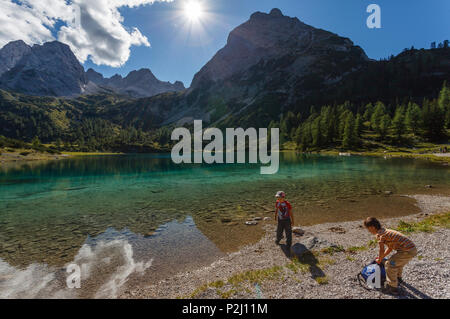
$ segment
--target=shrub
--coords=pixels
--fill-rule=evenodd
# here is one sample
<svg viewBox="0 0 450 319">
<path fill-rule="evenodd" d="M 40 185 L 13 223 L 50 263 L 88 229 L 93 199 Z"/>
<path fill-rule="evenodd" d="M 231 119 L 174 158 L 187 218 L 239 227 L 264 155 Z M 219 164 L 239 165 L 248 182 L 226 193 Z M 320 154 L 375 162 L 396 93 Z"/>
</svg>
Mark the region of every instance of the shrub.
<svg viewBox="0 0 450 319">
<path fill-rule="evenodd" d="M 329 283 L 327 282 L 329 282 L 327 277 L 326 276 L 324 277 L 317 277 L 315 278 L 316 282 L 320 285 L 324 285 Z"/>
<path fill-rule="evenodd" d="M 434 227 L 441 227 L 450 228 L 450 212 L 446 213 L 433 215 L 421 220 L 423 221 L 409 223 L 402 221 L 400 221 L 397 227 L 398 231 L 406 233 L 411 233 L 420 231 L 421 232 L 430 232 L 434 231 Z"/>
</svg>

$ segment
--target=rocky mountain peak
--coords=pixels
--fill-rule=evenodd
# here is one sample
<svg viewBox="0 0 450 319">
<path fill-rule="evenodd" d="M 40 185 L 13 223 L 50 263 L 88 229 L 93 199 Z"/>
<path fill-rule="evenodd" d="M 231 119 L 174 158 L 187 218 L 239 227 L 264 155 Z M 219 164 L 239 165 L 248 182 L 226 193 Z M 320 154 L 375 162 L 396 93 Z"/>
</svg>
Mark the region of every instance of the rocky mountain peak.
<svg viewBox="0 0 450 319">
<path fill-rule="evenodd" d="M 159 81 L 158 80 L 151 71 L 147 68 L 141 68 L 143 69 L 132 71 L 130 72 L 125 79 L 129 84 L 134 83 L 146 81 L 151 82 Z"/>
<path fill-rule="evenodd" d="M 18 48 L 23 53 L 21 59 L 15 59 L 14 65 L 6 72 L 1 75 L 0 82 L 0 86 L 7 89 L 33 95 L 64 96 L 72 96 L 83 93 L 87 82 L 85 76 L 84 70 L 68 45 L 62 43 L 57 41 L 49 42 L 42 45 L 37 44 L 30 48 L 22 43 L 17 41 L 6 48 Z"/>
<path fill-rule="evenodd" d="M 31 47 L 27 45 L 24 41 L 20 40 L 10 42 L 3 47 L 0 51 L 0 75 L 8 71 L 16 65 L 23 57 L 31 52 Z"/>
<path fill-rule="evenodd" d="M 275 8 L 271 10 L 270 13 L 271 16 L 280 17 L 284 16 L 281 10 L 277 8 Z"/>
<path fill-rule="evenodd" d="M 271 57 L 284 55 L 297 49 L 300 50 L 306 48 L 312 40 L 312 32 L 314 28 L 303 23 L 300 20 L 283 15 L 279 9 L 273 9 L 269 14 L 260 12 L 253 13 L 249 20 L 236 28 L 229 35 L 226 46 L 217 53 L 213 58 L 194 78 L 192 87 L 196 87 L 201 82 L 210 80 L 215 81 L 223 79 L 254 65 L 262 59 L 270 59 Z"/>
<path fill-rule="evenodd" d="M 324 30 L 317 29 L 302 22 L 297 18 L 285 16 L 280 10 L 275 8 L 268 13 L 257 12 L 251 15 L 249 20 L 230 32 L 226 46 L 217 52 L 215 56 L 195 75 L 191 88 L 194 89 L 206 83 L 215 83 L 245 72 L 262 61 L 279 60 L 285 57 L 295 61 L 297 56 L 297 63 L 293 70 L 302 71 L 299 67 L 303 65 L 303 73 L 306 69 L 304 62 L 309 65 L 311 61 L 319 59 L 324 55 L 333 55 L 332 52 L 355 52 L 355 59 L 367 60 L 367 56 L 360 47 L 355 47 L 350 40 Z"/>
</svg>

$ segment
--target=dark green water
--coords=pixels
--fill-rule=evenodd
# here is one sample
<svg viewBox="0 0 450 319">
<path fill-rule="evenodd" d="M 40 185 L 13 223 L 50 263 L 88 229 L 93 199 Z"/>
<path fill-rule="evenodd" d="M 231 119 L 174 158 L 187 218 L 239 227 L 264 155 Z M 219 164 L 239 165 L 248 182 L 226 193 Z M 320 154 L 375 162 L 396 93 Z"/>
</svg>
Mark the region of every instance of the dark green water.
<svg viewBox="0 0 450 319">
<path fill-rule="evenodd" d="M 126 281 L 161 278 L 181 270 L 198 267 L 247 242 L 257 240 L 262 233 L 260 226 L 252 227 L 243 225 L 248 218 L 271 216 L 275 191 L 284 190 L 293 204 L 298 221 L 302 224 L 358 219 L 371 214 L 382 216 L 405 215 L 414 211 L 414 202 L 399 195 L 426 191 L 423 185 L 432 184 L 435 190 L 447 192 L 450 187 L 450 175 L 447 167 L 417 160 L 356 157 L 310 156 L 282 153 L 279 173 L 275 175 L 259 175 L 259 165 L 174 165 L 168 155 L 134 155 L 76 158 L 39 164 L 1 167 L 0 175 L 0 297 L 9 297 L 20 292 L 21 288 L 11 286 L 14 278 L 20 275 L 49 279 L 41 285 L 47 288 L 36 292 L 36 296 L 66 292 L 59 284 L 53 287 L 51 283 L 65 277 L 60 268 L 74 261 L 89 264 L 105 275 L 86 278 L 89 287 L 78 291 L 78 296 L 114 296 Z M 128 271 L 117 277 L 117 265 L 127 264 Z M 394 196 L 385 196 L 385 190 L 394 191 Z M 151 268 L 147 262 L 152 259 Z"/>
</svg>

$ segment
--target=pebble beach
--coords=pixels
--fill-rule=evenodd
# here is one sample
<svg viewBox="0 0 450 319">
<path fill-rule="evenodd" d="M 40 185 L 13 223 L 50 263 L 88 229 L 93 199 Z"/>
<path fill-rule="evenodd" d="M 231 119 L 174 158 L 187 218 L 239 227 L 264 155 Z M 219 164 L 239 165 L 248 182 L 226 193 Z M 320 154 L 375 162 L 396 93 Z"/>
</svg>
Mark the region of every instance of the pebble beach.
<svg viewBox="0 0 450 319">
<path fill-rule="evenodd" d="M 275 244 L 275 225 L 265 225 L 265 234 L 259 242 L 252 244 L 218 259 L 209 265 L 192 271 L 180 273 L 169 278 L 139 288 L 126 290 L 121 294 L 120 298 L 187 298 L 204 299 L 227 298 L 245 298 L 256 299 L 260 298 L 329 299 L 369 299 L 392 298 L 413 299 L 450 298 L 450 250 L 448 244 L 450 229 L 443 227 L 435 227 L 432 232 L 414 232 L 408 235 L 418 247 L 419 253 L 404 269 L 404 282 L 400 287 L 400 296 L 387 295 L 375 290 L 367 290 L 358 283 L 357 275 L 365 265 L 374 260 L 377 255 L 377 247 L 372 237 L 362 225 L 362 221 L 349 221 L 351 222 L 330 223 L 301 227 L 298 235 L 293 235 L 293 245 L 290 253 L 283 245 L 279 246 Z M 399 218 L 389 218 L 380 220 L 384 226 L 395 228 L 401 221 L 413 223 L 433 215 L 450 211 L 450 197 L 435 195 L 410 195 L 416 201 L 421 213 Z"/>
</svg>

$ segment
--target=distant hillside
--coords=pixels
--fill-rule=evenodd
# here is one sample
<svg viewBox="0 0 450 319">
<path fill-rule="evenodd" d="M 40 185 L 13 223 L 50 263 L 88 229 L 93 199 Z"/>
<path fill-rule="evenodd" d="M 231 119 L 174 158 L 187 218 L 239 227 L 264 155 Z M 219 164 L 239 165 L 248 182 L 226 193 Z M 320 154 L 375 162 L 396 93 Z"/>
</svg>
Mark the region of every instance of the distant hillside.
<svg viewBox="0 0 450 319">
<path fill-rule="evenodd" d="M 29 142 L 37 137 L 41 141 L 46 143 L 50 142 L 70 145 L 70 150 L 98 150 L 131 151 L 146 151 L 159 149 L 159 145 L 154 145 L 154 142 L 163 141 L 165 145 L 170 138 L 170 132 L 165 129 L 160 129 L 161 120 L 170 110 L 170 104 L 163 103 L 153 106 L 146 101 L 149 99 L 131 99 L 127 96 L 110 94 L 104 94 L 85 96 L 81 96 L 75 99 L 69 99 L 50 97 L 36 97 L 0 90 L 0 135 Z M 167 97 L 180 95 L 178 93 L 167 93 Z M 159 97 L 155 97 L 152 101 L 157 101 Z"/>
</svg>

